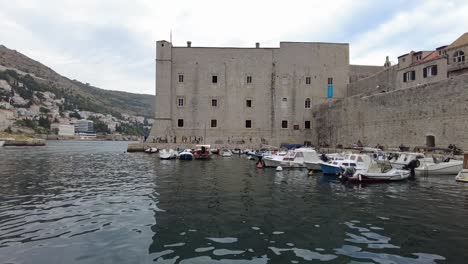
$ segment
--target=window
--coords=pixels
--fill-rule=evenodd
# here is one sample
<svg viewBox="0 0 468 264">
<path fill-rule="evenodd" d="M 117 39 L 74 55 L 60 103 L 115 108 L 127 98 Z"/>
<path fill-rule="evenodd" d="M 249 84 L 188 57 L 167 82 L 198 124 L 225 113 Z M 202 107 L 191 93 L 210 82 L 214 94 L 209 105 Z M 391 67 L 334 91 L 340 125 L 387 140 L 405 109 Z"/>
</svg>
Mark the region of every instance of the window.
<svg viewBox="0 0 468 264">
<path fill-rule="evenodd" d="M 287 102 L 287 98 L 282 98 L 283 103 L 284 102 Z"/>
<path fill-rule="evenodd" d="M 217 83 L 218 81 L 218 77 L 217 79 L 218 76 L 217 75 L 213 75 L 212 78 L 212 83 Z"/>
<path fill-rule="evenodd" d="M 182 119 L 178 119 L 178 127 L 183 127 L 184 125 L 184 120 Z"/>
<path fill-rule="evenodd" d="M 252 107 L 252 100 L 248 99 L 250 100 L 246 100 L 246 107 L 250 107 L 248 108 Z"/>
<path fill-rule="evenodd" d="M 402 62 L 405 62 L 406 60 L 406 58 L 402 58 Z"/>
<path fill-rule="evenodd" d="M 288 121 L 286 120 L 282 120 L 281 127 L 284 128 L 288 128 Z"/>
<path fill-rule="evenodd" d="M 305 101 L 305 108 L 311 108 L 311 102 L 310 98 L 307 98 Z"/>
<path fill-rule="evenodd" d="M 415 79 L 415 71 L 407 71 L 409 72 L 405 72 L 403 75 L 403 82 L 405 82 L 414 81 Z"/>
<path fill-rule="evenodd" d="M 293 128 L 295 130 L 299 130 L 299 125 L 294 125 Z"/>
<path fill-rule="evenodd" d="M 437 65 L 431 65 L 433 66 L 429 66 L 423 69 L 423 76 L 424 78 L 432 76 L 436 76 L 437 74 Z"/>
<path fill-rule="evenodd" d="M 184 81 L 184 75 L 183 74 L 179 74 L 178 77 L 178 79 L 179 83 L 183 83 Z"/>
<path fill-rule="evenodd" d="M 252 123 L 251 120 L 246 120 L 245 123 L 245 127 L 247 128 L 251 128 L 252 127 Z"/>
<path fill-rule="evenodd" d="M 333 84 L 333 78 L 328 78 L 328 84 L 331 85 Z"/>
<path fill-rule="evenodd" d="M 212 107 L 217 107 L 218 106 L 218 102 L 217 99 L 212 99 L 211 102 Z"/>
<path fill-rule="evenodd" d="M 252 83 L 252 76 L 247 76 L 246 82 L 249 84 Z"/>
<path fill-rule="evenodd" d="M 183 107 L 184 105 L 184 98 L 178 98 L 177 101 L 177 103 L 179 107 Z"/>
<path fill-rule="evenodd" d="M 306 77 L 306 84 L 309 85 L 311 84 L 311 77 Z"/>
<path fill-rule="evenodd" d="M 217 120 L 211 120 L 211 127 L 213 128 L 217 127 Z"/>
<path fill-rule="evenodd" d="M 310 129 L 310 123 L 311 125 L 310 121 L 305 121 L 304 128 L 306 129 Z"/>
<path fill-rule="evenodd" d="M 416 56 L 416 61 L 417 61 L 421 60 L 422 56 L 421 54 L 417 55 Z"/>
<path fill-rule="evenodd" d="M 464 52 L 460 50 L 461 51 L 456 51 L 453 56 L 453 62 L 463 62 L 465 61 L 465 57 Z"/>
</svg>

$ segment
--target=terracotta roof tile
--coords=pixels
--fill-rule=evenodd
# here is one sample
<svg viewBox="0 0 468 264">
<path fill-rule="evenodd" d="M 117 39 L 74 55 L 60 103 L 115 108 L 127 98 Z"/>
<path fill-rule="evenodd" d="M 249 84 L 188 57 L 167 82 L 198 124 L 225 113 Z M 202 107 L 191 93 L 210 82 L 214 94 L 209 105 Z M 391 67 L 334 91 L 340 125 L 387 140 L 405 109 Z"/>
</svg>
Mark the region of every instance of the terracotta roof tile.
<svg viewBox="0 0 468 264">
<path fill-rule="evenodd" d="M 423 64 L 441 58 L 441 56 L 439 56 L 438 51 L 434 51 L 432 52 L 420 60 L 418 61 L 413 62 L 410 66 L 413 66 Z"/>
</svg>

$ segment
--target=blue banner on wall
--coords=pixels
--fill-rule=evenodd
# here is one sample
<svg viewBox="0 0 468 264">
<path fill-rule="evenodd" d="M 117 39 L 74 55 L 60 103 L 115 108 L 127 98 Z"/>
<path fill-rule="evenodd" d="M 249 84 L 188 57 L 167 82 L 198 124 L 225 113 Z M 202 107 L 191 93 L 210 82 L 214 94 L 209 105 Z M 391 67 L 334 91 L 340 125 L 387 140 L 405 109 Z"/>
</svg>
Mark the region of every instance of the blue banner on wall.
<svg viewBox="0 0 468 264">
<path fill-rule="evenodd" d="M 331 84 L 328 85 L 328 90 L 327 97 L 329 98 L 333 98 L 333 85 Z"/>
</svg>

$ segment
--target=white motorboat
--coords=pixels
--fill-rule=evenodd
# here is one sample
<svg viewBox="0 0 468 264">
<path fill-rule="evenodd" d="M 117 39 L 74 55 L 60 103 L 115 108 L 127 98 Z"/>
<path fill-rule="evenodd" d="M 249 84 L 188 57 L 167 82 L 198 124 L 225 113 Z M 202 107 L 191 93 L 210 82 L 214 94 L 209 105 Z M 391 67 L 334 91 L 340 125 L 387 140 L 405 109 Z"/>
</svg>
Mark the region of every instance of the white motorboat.
<svg viewBox="0 0 468 264">
<path fill-rule="evenodd" d="M 285 155 L 276 155 L 266 156 L 262 159 L 266 167 L 276 167 L 280 166 L 283 168 L 305 168 L 306 166 L 304 162 L 315 162 L 319 159 L 316 152 L 313 148 L 299 148 L 292 151 L 290 151 Z"/>
<path fill-rule="evenodd" d="M 371 159 L 370 156 L 363 154 L 347 154 L 343 159 L 339 159 L 333 160 L 329 163 L 321 162 L 320 166 L 324 174 L 336 175 L 340 175 L 342 171 L 352 167 L 357 171 L 367 170 L 371 163 Z"/>
<path fill-rule="evenodd" d="M 347 176 L 345 171 L 345 175 L 340 176 L 340 180 L 341 179 L 347 180 L 353 182 L 377 182 L 398 181 L 405 180 L 410 177 L 410 171 L 394 168 L 393 169 L 391 165 L 388 161 L 386 162 L 372 162 L 368 168 L 360 171 L 356 171 L 351 177 Z"/>
<path fill-rule="evenodd" d="M 421 153 L 403 152 L 397 152 L 389 154 L 390 160 L 389 160 L 393 168 L 396 168 L 401 169 L 406 165 L 407 165 L 413 160 L 421 160 L 425 159 L 425 155 Z"/>
<path fill-rule="evenodd" d="M 172 149 L 171 148 L 168 152 L 166 149 L 162 149 L 164 150 L 160 151 L 159 156 L 160 154 L 160 159 L 167 160 L 172 159 L 176 159 L 177 155 L 177 152 Z"/>
<path fill-rule="evenodd" d="M 463 161 L 457 160 L 447 159 L 443 160 L 439 160 L 435 158 L 427 158 L 421 160 L 419 167 L 415 168 L 415 172 L 417 176 L 443 175 L 457 175 L 463 168 Z"/>
<path fill-rule="evenodd" d="M 223 149 L 221 152 L 221 156 L 224 157 L 230 157 L 234 154 L 228 149 Z"/>
<path fill-rule="evenodd" d="M 456 181 L 463 182 L 468 182 L 468 153 L 464 154 L 464 161 L 463 168 L 458 174 L 455 179 Z"/>
<path fill-rule="evenodd" d="M 0 147 L 2 147 L 4 145 L 5 141 L 0 141 Z"/>
<path fill-rule="evenodd" d="M 147 153 L 151 153 L 149 154 L 156 153 L 158 152 L 158 149 L 154 147 L 148 147 L 150 148 L 146 148 L 145 151 Z"/>
<path fill-rule="evenodd" d="M 193 155 L 190 149 L 187 149 L 183 151 L 179 154 L 179 159 L 182 160 L 191 160 L 193 159 Z"/>
<path fill-rule="evenodd" d="M 241 154 L 241 150 L 237 148 L 236 148 L 232 150 L 232 153 L 235 154 Z"/>
</svg>

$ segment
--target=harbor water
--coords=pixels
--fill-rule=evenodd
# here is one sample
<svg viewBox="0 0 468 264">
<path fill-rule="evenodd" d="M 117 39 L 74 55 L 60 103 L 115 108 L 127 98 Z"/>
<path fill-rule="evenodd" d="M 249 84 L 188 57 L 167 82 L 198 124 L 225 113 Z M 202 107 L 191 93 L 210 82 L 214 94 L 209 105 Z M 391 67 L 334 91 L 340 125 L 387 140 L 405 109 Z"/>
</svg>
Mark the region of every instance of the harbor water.
<svg viewBox="0 0 468 264">
<path fill-rule="evenodd" d="M 210 161 L 160 161 L 157 154 L 125 153 L 128 142 L 102 142 L 50 141 L 43 147 L 0 147 L 0 263 L 234 263 L 238 264 L 287 263 L 465 263 L 468 258 L 468 185 L 455 182 L 453 176 L 427 177 L 405 182 L 363 185 L 345 185 L 333 178 L 319 174 L 309 175 L 306 170 L 291 170 L 257 169 L 254 162 L 240 156 L 225 158 L 215 156 Z"/>
</svg>

